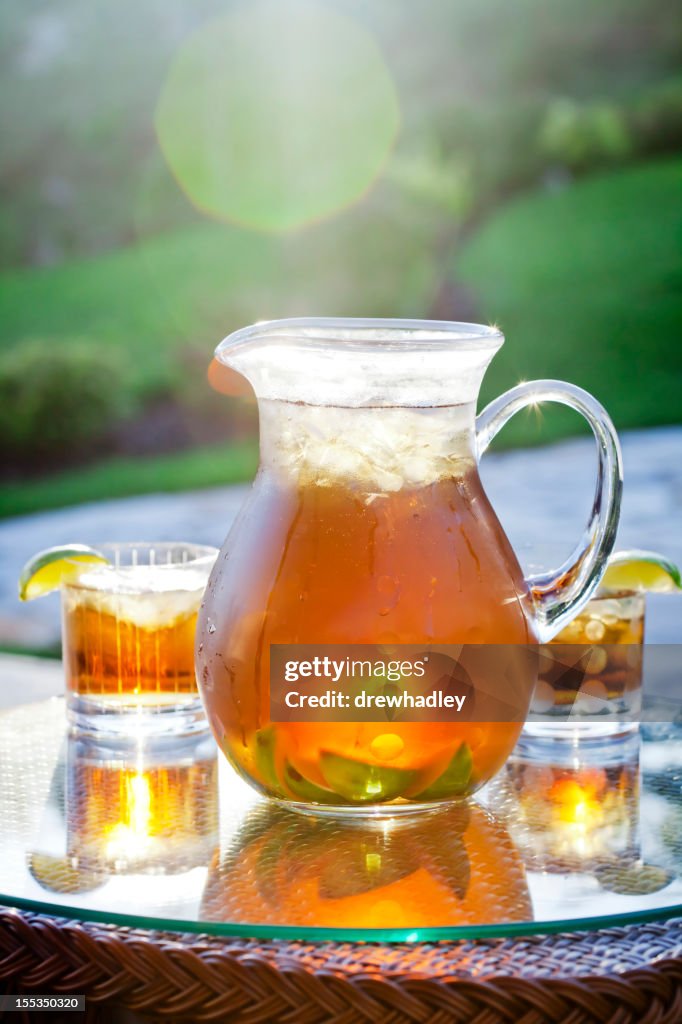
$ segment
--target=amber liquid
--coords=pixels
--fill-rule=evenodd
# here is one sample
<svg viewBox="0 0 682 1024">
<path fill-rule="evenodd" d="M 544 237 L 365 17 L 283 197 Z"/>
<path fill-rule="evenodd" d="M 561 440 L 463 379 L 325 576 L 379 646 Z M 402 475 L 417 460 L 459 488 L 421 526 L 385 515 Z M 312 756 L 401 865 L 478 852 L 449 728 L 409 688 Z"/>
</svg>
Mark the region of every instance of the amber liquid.
<svg viewBox="0 0 682 1024">
<path fill-rule="evenodd" d="M 197 613 L 201 592 L 171 592 L 116 595 L 72 585 L 63 589 L 63 646 L 68 690 L 81 696 L 100 697 L 115 703 L 156 703 L 174 702 L 178 695 L 196 695 L 194 648 Z"/>
<path fill-rule="evenodd" d="M 150 766 L 120 765 L 105 761 L 99 763 L 75 757 L 68 767 L 68 853 L 83 869 L 113 872 L 148 871 L 178 872 L 205 863 L 216 839 L 218 815 L 217 786 L 217 763 L 215 758 L 206 758 L 188 763 Z"/>
<path fill-rule="evenodd" d="M 209 584 L 198 627 L 197 666 L 200 689 L 215 736 L 233 766 L 264 793 L 306 803 L 367 804 L 397 800 L 431 801 L 472 792 L 498 770 L 515 744 L 521 723 L 411 722 L 273 722 L 269 718 L 269 645 L 278 643 L 337 644 L 487 643 L 516 644 L 533 643 L 528 593 L 519 566 L 481 486 L 472 457 L 460 459 L 446 475 L 424 486 L 402 486 L 390 492 L 371 483 L 302 472 L 296 478 L 275 470 L 262 472 Z M 471 764 L 450 783 L 444 773 L 464 744 Z M 332 761 L 334 778 L 323 766 Z"/>
<path fill-rule="evenodd" d="M 622 870 L 639 857 L 638 827 L 639 823 L 639 762 L 636 755 L 632 760 L 604 767 L 582 765 L 578 767 L 523 761 L 515 756 L 505 770 L 504 780 L 498 791 L 501 809 L 508 814 L 512 835 L 528 866 L 533 870 L 555 872 L 587 871 L 612 864 Z"/>
<path fill-rule="evenodd" d="M 605 593 L 590 601 L 579 615 L 552 640 L 552 651 L 557 660 L 553 662 L 540 659 L 539 678 L 532 705 L 548 715 L 564 715 L 569 712 L 587 715 L 603 712 L 622 713 L 637 710 L 641 695 L 643 661 L 644 599 L 641 594 L 625 593 Z M 584 672 L 576 674 L 565 668 L 575 663 L 584 664 Z"/>
<path fill-rule="evenodd" d="M 397 829 L 384 831 L 371 825 L 339 829 L 337 823 L 303 818 L 292 824 L 292 814 L 272 805 L 261 805 L 245 822 L 231 847 L 216 853 L 210 868 L 201 908 L 201 919 L 333 928 L 406 928 L 469 925 L 508 921 L 527 921 L 532 912 L 524 867 L 506 829 L 477 806 L 460 806 Z"/>
</svg>

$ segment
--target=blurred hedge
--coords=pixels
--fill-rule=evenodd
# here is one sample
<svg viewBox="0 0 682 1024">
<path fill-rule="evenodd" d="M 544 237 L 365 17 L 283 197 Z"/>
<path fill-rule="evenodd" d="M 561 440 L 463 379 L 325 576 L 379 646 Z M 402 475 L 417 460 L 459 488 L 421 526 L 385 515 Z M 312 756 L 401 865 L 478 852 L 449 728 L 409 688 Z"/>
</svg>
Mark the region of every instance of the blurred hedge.
<svg viewBox="0 0 682 1024">
<path fill-rule="evenodd" d="M 207 357 L 203 347 L 186 346 L 164 356 L 164 372 L 142 390 L 136 382 L 124 351 L 84 339 L 48 339 L 30 338 L 0 355 L 0 471 L 11 477 L 32 477 L 46 469 L 60 468 L 108 454 L 153 455 L 214 443 L 222 438 L 238 439 L 255 436 L 257 428 L 255 403 L 244 400 L 229 400 L 211 390 L 206 381 Z"/>
<path fill-rule="evenodd" d="M 503 199 L 540 182 L 548 183 L 646 159 L 653 155 L 678 152 L 682 147 L 682 78 L 674 78 L 617 101 L 595 98 L 581 100 L 562 95 L 516 97 L 477 106 L 448 103 L 424 123 L 420 134 L 395 152 L 387 174 L 400 189 L 428 206 L 438 207 L 455 226 L 474 222 Z"/>
<path fill-rule="evenodd" d="M 96 449 L 122 416 L 130 412 L 132 401 L 124 384 L 125 377 L 120 354 L 86 339 L 58 340 L 35 338 L 0 354 L 0 454 L 3 465 L 14 466 L 34 462 L 41 463 L 53 458 L 62 463 Z"/>
</svg>

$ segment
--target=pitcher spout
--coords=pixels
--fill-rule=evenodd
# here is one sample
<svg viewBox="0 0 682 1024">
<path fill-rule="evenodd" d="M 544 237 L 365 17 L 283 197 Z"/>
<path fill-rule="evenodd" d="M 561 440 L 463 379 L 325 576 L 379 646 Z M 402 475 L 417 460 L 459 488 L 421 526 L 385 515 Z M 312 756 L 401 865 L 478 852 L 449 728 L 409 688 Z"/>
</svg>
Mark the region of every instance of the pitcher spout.
<svg viewBox="0 0 682 1024">
<path fill-rule="evenodd" d="M 482 378 L 491 360 L 503 343 L 503 335 L 494 327 L 458 322 L 391 319 L 355 319 L 305 318 L 269 321 L 239 330 L 223 340 L 216 350 L 216 358 L 248 379 L 258 398 L 311 405 L 346 407 L 422 407 L 469 405 L 476 403 Z"/>
</svg>

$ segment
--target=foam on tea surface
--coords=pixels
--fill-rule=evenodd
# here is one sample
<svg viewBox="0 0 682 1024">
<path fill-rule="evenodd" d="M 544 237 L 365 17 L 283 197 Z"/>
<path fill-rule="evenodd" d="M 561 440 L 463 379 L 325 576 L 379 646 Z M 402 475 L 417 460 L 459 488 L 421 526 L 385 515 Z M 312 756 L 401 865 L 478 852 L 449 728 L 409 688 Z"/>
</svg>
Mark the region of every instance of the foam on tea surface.
<svg viewBox="0 0 682 1024">
<path fill-rule="evenodd" d="M 181 567 L 137 565 L 134 569 L 114 567 L 83 573 L 78 582 L 78 599 L 81 603 L 145 629 L 165 626 L 196 613 L 198 602 L 206 582 L 205 573 Z"/>
</svg>

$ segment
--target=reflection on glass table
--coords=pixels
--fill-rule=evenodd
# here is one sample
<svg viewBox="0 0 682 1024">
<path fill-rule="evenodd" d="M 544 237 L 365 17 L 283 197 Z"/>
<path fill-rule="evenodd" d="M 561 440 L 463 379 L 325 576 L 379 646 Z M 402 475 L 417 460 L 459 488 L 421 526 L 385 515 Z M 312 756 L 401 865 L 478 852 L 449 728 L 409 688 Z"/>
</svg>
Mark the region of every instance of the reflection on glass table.
<svg viewBox="0 0 682 1024">
<path fill-rule="evenodd" d="M 602 768 L 591 759 L 583 762 L 579 743 L 572 746 L 568 754 L 557 747 L 555 759 L 541 763 L 518 752 L 513 755 L 490 792 L 490 805 L 508 824 L 529 868 L 554 874 L 575 871 L 593 871 L 613 862 L 628 863 L 636 861 L 639 855 L 640 739 L 637 733 L 628 738 L 628 743 L 615 746 L 620 756 L 615 762 L 602 758 Z"/>
<path fill-rule="evenodd" d="M 554 760 L 541 764 L 533 757 L 524 756 L 523 747 L 517 750 L 487 794 L 489 806 L 507 825 L 533 879 L 536 913 L 554 885 L 558 886 L 566 903 L 584 904 L 593 897 L 606 907 L 614 904 L 610 897 L 618 896 L 624 908 L 637 907 L 637 898 L 647 897 L 651 906 L 658 904 L 657 894 L 661 893 L 661 906 L 679 885 L 671 858 L 660 841 L 654 850 L 649 840 L 652 835 L 666 835 L 641 826 L 642 811 L 653 809 L 647 787 L 642 800 L 640 759 L 643 748 L 639 729 L 624 742 L 605 747 L 600 768 L 595 762 L 593 747 L 583 761 L 579 742 L 564 750 L 559 743 Z M 672 821 L 679 815 L 682 796 L 672 777 L 664 788 Z M 673 754 L 675 729 L 669 727 L 669 751 Z M 645 743 L 644 750 L 649 754 L 651 747 Z"/>
<path fill-rule="evenodd" d="M 386 928 L 411 928 L 473 925 L 492 921 L 517 922 L 529 920 L 531 909 L 523 864 L 505 828 L 479 805 L 461 805 L 409 823 L 398 821 L 350 825 L 328 820 L 300 817 L 286 809 L 262 803 L 251 812 L 227 849 L 213 858 L 200 915 L 207 920 L 227 920 L 329 928 Z"/>
<path fill-rule="evenodd" d="M 114 893 L 134 905 L 136 892 L 165 893 L 172 902 L 191 892 L 192 904 L 205 873 L 205 866 L 217 842 L 218 828 L 217 756 L 212 741 L 205 735 L 130 743 L 113 740 L 107 743 L 84 736 L 67 735 L 59 754 L 37 836 L 26 856 L 30 874 L 48 894 L 88 894 L 108 885 L 109 894 L 99 893 L 107 905 Z M 154 881 L 151 876 L 174 876 L 175 887 L 162 877 Z"/>
<path fill-rule="evenodd" d="M 115 747 L 64 736 L 63 700 L 0 713 L 0 903 L 79 919 L 227 934 L 293 938 L 416 940 L 616 925 L 643 917 L 676 916 L 682 911 L 682 791 L 682 729 L 673 725 L 647 726 L 632 738 L 626 758 L 606 760 L 601 773 L 581 765 L 576 753 L 562 763 L 525 763 L 516 755 L 482 795 L 484 802 L 456 805 L 407 822 L 396 819 L 361 825 L 306 817 L 258 797 L 225 763 L 217 764 L 213 741 L 205 736 Z"/>
<path fill-rule="evenodd" d="M 68 738 L 66 782 L 67 857 L 87 870 L 105 870 L 112 874 L 139 873 L 176 874 L 204 864 L 217 839 L 218 814 L 216 753 L 205 737 L 197 739 L 190 735 L 159 751 L 154 744 L 144 744 L 122 752 L 104 747 L 90 739 Z"/>
</svg>

